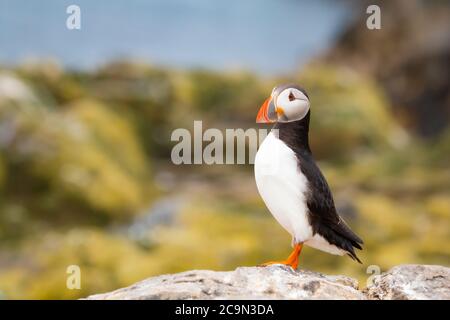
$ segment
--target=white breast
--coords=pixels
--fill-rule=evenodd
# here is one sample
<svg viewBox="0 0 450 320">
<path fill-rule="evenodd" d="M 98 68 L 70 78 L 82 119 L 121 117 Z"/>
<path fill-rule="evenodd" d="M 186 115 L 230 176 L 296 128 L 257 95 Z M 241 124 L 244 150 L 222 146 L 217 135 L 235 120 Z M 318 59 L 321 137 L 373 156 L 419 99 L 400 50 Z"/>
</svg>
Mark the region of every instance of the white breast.
<svg viewBox="0 0 450 320">
<path fill-rule="evenodd" d="M 275 218 L 292 236 L 294 242 L 303 242 L 313 237 L 312 229 L 309 223 L 307 215 L 306 193 L 307 189 L 307 180 L 299 168 L 295 153 L 282 141 L 277 136 L 277 132 L 272 131 L 266 138 L 261 145 L 256 155 L 254 168 L 255 170 L 255 178 L 258 190 L 262 198 L 269 210 Z"/>
</svg>

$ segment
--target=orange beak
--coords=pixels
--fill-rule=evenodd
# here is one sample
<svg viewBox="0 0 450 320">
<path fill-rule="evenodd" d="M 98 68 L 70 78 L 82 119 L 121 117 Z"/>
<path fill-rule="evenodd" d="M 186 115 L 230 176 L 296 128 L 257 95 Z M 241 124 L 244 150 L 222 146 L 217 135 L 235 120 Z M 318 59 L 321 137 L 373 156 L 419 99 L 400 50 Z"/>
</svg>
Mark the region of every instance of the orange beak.
<svg viewBox="0 0 450 320">
<path fill-rule="evenodd" d="M 272 97 L 269 97 L 269 98 L 265 100 L 258 113 L 256 118 L 256 122 L 259 123 L 272 123 L 276 121 L 277 119 L 276 113 L 275 111 L 275 107 L 272 101 Z"/>
</svg>

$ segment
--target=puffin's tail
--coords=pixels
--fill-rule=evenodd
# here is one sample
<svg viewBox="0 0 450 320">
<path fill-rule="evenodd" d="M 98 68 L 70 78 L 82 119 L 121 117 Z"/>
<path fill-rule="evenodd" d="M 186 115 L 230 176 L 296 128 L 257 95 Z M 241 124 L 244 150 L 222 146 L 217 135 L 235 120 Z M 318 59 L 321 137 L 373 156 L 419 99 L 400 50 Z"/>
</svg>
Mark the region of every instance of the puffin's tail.
<svg viewBox="0 0 450 320">
<path fill-rule="evenodd" d="M 355 248 L 362 250 L 363 240 L 350 229 L 345 222 L 341 218 L 339 223 L 335 231 L 343 238 L 342 247 L 352 259 L 362 264 L 361 260 L 357 256 L 354 249 Z"/>
<path fill-rule="evenodd" d="M 362 262 L 355 253 L 353 247 L 351 251 L 347 251 L 347 255 L 354 260 L 361 264 L 362 264 Z"/>
<path fill-rule="evenodd" d="M 326 229 L 321 231 L 325 234 L 325 238 L 327 238 L 330 242 L 346 252 L 349 257 L 358 262 L 362 264 L 361 260 L 357 256 L 355 252 L 355 248 L 361 250 L 362 250 L 363 240 L 353 232 L 347 225 L 341 217 L 339 223 L 330 225 L 322 229 Z"/>
</svg>

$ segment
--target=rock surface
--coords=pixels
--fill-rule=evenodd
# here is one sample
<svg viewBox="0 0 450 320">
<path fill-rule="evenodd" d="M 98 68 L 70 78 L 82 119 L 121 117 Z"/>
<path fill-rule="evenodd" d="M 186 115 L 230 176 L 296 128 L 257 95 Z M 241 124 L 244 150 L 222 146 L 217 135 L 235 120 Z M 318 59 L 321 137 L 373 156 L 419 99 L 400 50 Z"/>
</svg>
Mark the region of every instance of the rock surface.
<svg viewBox="0 0 450 320">
<path fill-rule="evenodd" d="M 90 296 L 89 299 L 364 299 L 364 295 L 357 290 L 357 281 L 344 276 L 327 276 L 317 273 L 306 271 L 295 272 L 289 267 L 275 265 L 268 267 L 239 267 L 235 271 L 221 272 L 202 270 L 195 270 L 172 275 L 163 275 L 147 279 L 131 286 L 108 293 Z"/>
<path fill-rule="evenodd" d="M 450 269 L 442 266 L 426 265 L 402 265 L 393 268 L 388 272 L 373 278 L 373 285 L 369 286 L 365 291 L 367 297 L 371 299 L 392 300 L 450 300 Z"/>
<path fill-rule="evenodd" d="M 268 267 L 240 267 L 233 271 L 223 272 L 218 272 L 206 270 L 196 270 L 170 275 L 163 275 L 147 279 L 130 286 L 107 293 L 90 296 L 86 299 L 228 299 L 353 299 L 361 300 L 366 299 L 450 299 L 450 268 L 438 266 L 414 265 L 404 265 L 396 267 L 385 273 L 375 277 L 372 285 L 362 291 L 358 290 L 358 284 L 356 280 L 345 276 L 331 276 L 309 271 L 294 271 L 288 267 L 280 265 L 275 265 Z"/>
</svg>

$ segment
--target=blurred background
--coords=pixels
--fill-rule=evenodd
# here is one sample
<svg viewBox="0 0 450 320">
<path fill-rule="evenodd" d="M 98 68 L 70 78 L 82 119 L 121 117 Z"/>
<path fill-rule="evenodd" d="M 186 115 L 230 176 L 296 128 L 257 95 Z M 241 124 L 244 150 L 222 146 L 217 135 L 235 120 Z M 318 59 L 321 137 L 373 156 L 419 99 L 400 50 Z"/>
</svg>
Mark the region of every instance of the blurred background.
<svg viewBox="0 0 450 320">
<path fill-rule="evenodd" d="M 212 2 L 207 0 L 57 1 L 0 0 L 0 297 L 6 299 L 72 299 L 119 288 L 150 276 L 193 269 L 227 270 L 285 257 L 290 251 L 290 237 L 272 217 L 258 195 L 251 165 L 172 165 L 170 132 L 177 128 L 193 129 L 193 120 L 203 120 L 203 128 L 257 128 L 254 119 L 260 105 L 278 83 L 293 81 L 305 87 L 312 100 L 311 144 L 314 153 L 334 193 L 338 211 L 365 241 L 365 250 L 360 253 L 362 265 L 306 247 L 301 257 L 300 267 L 330 274 L 345 274 L 359 279 L 361 288 L 366 285 L 368 265 L 377 265 L 382 271 L 401 263 L 450 265 L 450 132 L 449 125 L 450 5 L 448 1 L 397 0 L 393 1 L 316 1 L 288 0 Z M 81 7 L 81 30 L 66 29 L 67 6 L 75 3 Z M 367 5 L 380 5 L 382 30 L 367 30 Z M 81 290 L 66 289 L 67 266 L 81 266 Z"/>
</svg>

